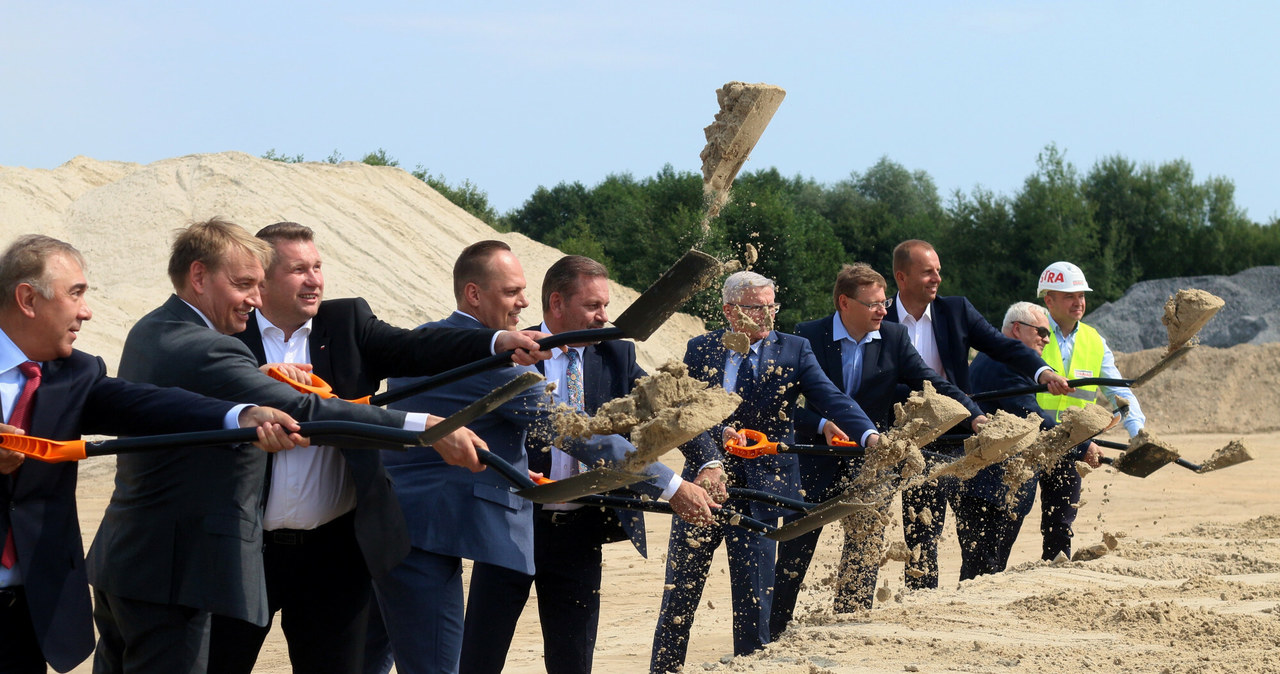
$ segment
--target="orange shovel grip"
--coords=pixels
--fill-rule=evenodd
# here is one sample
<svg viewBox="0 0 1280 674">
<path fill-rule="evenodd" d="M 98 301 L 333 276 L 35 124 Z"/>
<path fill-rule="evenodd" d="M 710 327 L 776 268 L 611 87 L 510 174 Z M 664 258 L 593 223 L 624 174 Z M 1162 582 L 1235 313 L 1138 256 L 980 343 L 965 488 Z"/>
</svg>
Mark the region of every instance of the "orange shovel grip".
<svg viewBox="0 0 1280 674">
<path fill-rule="evenodd" d="M 0 433 L 0 448 L 6 449 L 26 455 L 38 460 L 52 463 L 82 460 L 86 458 L 85 441 L 81 440 L 69 441 L 56 441 L 23 435 Z"/>
<path fill-rule="evenodd" d="M 291 386 L 300 392 L 316 394 L 323 398 L 335 398 L 339 397 L 333 392 L 332 386 L 316 375 L 311 375 L 312 384 L 306 384 L 293 379 L 287 375 L 279 368 L 272 365 L 268 370 L 268 376 Z M 358 404 L 369 404 L 370 396 L 346 401 Z"/>
<path fill-rule="evenodd" d="M 744 446 L 732 440 L 726 442 L 725 447 L 726 451 L 736 456 L 749 459 L 754 459 L 766 455 L 777 455 L 778 443 L 769 441 L 764 433 L 750 429 L 741 429 L 739 432 L 753 442 L 749 445 Z"/>
</svg>

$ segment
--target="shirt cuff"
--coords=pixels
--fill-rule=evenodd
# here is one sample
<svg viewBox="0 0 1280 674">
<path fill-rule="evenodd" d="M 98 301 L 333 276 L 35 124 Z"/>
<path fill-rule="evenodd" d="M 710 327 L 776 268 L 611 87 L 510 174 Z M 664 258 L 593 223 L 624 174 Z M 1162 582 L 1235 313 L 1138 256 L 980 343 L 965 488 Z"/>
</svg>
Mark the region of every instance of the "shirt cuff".
<svg viewBox="0 0 1280 674">
<path fill-rule="evenodd" d="M 494 331 L 490 343 L 490 355 L 496 355 L 496 341 L 499 335 L 503 331 Z"/>
<path fill-rule="evenodd" d="M 683 478 L 674 473 L 671 480 L 660 496 L 660 500 L 669 501 L 671 497 L 675 495 L 681 485 L 684 481 Z"/>
<path fill-rule="evenodd" d="M 828 422 L 827 418 L 822 418 L 819 422 L 817 426 L 817 430 L 819 434 L 823 433 L 825 426 Z"/>
<path fill-rule="evenodd" d="M 875 429 L 864 432 L 860 440 L 861 447 L 866 448 L 868 439 L 871 435 L 879 433 Z"/>
<path fill-rule="evenodd" d="M 411 412 L 406 414 L 406 418 L 403 427 L 404 430 L 419 432 L 425 431 L 428 418 L 428 414 L 424 413 L 417 413 Z"/>
<path fill-rule="evenodd" d="M 1046 365 L 1041 367 L 1034 374 L 1033 379 L 1038 385 L 1040 376 L 1044 371 L 1048 370 L 1052 371 L 1052 368 Z"/>
<path fill-rule="evenodd" d="M 254 406 L 247 404 L 239 404 L 231 408 L 224 417 L 223 424 L 223 429 L 229 430 L 236 429 L 240 427 L 238 418 L 241 412 L 246 409 Z"/>
</svg>

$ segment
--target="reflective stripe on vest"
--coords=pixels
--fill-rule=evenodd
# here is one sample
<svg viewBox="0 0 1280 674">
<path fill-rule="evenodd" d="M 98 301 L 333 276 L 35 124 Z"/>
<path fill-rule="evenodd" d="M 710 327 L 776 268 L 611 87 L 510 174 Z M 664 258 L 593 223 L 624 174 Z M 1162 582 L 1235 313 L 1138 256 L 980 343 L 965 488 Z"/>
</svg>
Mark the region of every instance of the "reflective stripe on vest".
<svg viewBox="0 0 1280 674">
<path fill-rule="evenodd" d="M 1068 379 L 1100 377 L 1104 353 L 1104 344 L 1099 332 L 1084 323 L 1078 323 L 1069 369 L 1064 369 L 1058 343 L 1057 332 L 1053 333 L 1042 354 L 1044 361 L 1058 373 Z M 1096 400 L 1097 386 L 1080 386 L 1075 393 L 1063 396 L 1053 395 L 1046 392 L 1036 395 L 1037 404 L 1044 410 L 1054 412 L 1056 420 L 1061 421 L 1061 412 L 1069 407 L 1083 407 Z"/>
</svg>

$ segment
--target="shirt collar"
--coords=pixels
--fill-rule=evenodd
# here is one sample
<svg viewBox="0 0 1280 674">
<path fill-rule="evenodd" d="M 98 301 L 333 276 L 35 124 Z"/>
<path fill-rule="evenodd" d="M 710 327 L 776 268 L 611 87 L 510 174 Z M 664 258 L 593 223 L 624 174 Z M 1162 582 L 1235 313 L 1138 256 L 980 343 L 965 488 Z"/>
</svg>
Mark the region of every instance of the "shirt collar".
<svg viewBox="0 0 1280 674">
<path fill-rule="evenodd" d="M 838 312 L 833 315 L 833 341 L 838 342 L 847 339 L 851 341 L 855 341 L 841 320 Z M 877 329 L 867 333 L 861 341 L 857 341 L 858 344 L 864 344 L 874 339 L 880 339 L 880 333 Z"/>
<path fill-rule="evenodd" d="M 460 316 L 469 321 L 473 322 L 482 327 L 484 327 L 482 323 L 479 319 L 472 315 L 460 310 L 456 309 L 453 311 L 453 315 Z"/>
<path fill-rule="evenodd" d="M 180 300 L 194 311 L 196 312 L 198 316 L 202 319 L 208 328 L 216 330 L 216 329 L 212 323 L 203 312 L 190 303 L 180 297 L 179 298 Z"/>
<path fill-rule="evenodd" d="M 567 359 L 567 355 L 569 348 L 577 351 L 581 361 L 585 351 L 585 346 L 567 346 L 553 350 L 552 360 L 561 359 Z M 539 327 L 539 331 L 548 334 L 553 334 L 544 320 Z"/>
<path fill-rule="evenodd" d="M 928 303 L 920 319 L 915 319 L 915 317 L 908 313 L 903 304 L 899 293 L 895 294 L 894 305 L 897 311 L 897 315 L 900 323 L 913 322 L 931 322 L 932 302 Z"/>
<path fill-rule="evenodd" d="M 1071 333 L 1065 333 L 1057 322 L 1053 318 L 1050 314 L 1048 318 L 1052 330 L 1057 334 L 1065 338 L 1072 337 L 1078 330 L 1080 326 L 1080 322 L 1078 320 L 1075 327 Z"/>
<path fill-rule="evenodd" d="M 18 367 L 22 363 L 30 360 L 16 345 L 6 333 L 0 330 L 0 374 Z"/>
<path fill-rule="evenodd" d="M 284 342 L 284 334 L 283 330 L 272 323 L 267 319 L 261 311 L 255 311 L 254 314 L 256 318 L 259 329 L 262 335 L 275 334 Z M 312 329 L 312 325 L 313 319 L 309 318 L 305 323 L 294 332 L 294 337 L 300 336 L 307 337 Z"/>
</svg>

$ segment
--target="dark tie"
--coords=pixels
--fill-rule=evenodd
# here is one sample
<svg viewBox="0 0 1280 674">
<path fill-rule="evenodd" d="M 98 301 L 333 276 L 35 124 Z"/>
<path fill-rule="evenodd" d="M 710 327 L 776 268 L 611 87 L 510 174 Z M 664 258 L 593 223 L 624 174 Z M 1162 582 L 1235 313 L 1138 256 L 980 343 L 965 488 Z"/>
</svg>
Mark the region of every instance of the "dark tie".
<svg viewBox="0 0 1280 674">
<path fill-rule="evenodd" d="M 25 430 L 29 430 L 31 415 L 35 393 L 41 381 L 41 370 L 39 364 L 27 360 L 18 366 L 21 374 L 26 377 L 26 381 L 14 405 L 10 418 L 9 425 Z M 13 527 L 11 521 L 3 551 L 0 555 L 0 564 L 5 568 L 12 568 L 16 562 L 17 557 L 13 534 Z"/>
<path fill-rule="evenodd" d="M 753 398 L 757 378 L 755 369 L 751 358 L 752 352 L 748 352 L 743 358 L 737 373 L 735 385 L 735 392 L 745 400 L 752 400 Z"/>
</svg>

